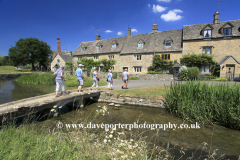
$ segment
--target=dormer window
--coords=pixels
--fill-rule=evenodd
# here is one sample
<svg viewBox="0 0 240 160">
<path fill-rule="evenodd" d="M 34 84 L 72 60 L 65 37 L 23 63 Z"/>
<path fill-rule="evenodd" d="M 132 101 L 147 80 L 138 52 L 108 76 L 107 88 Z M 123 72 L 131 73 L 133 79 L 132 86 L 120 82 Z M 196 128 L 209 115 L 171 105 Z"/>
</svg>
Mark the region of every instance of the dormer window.
<svg viewBox="0 0 240 160">
<path fill-rule="evenodd" d="M 112 48 L 116 48 L 116 44 L 112 44 Z"/>
<path fill-rule="evenodd" d="M 207 29 L 205 30 L 204 31 L 204 37 L 211 37 L 212 35 L 212 31 L 213 30 Z"/>
<path fill-rule="evenodd" d="M 81 50 L 84 51 L 85 51 L 85 47 L 82 47 Z"/>
<path fill-rule="evenodd" d="M 171 46 L 172 42 L 173 41 L 165 41 L 165 46 Z"/>
<path fill-rule="evenodd" d="M 101 45 L 98 41 L 97 46 L 97 50 L 100 50 L 101 49 Z"/>
<path fill-rule="evenodd" d="M 228 28 L 223 28 L 223 34 L 224 36 L 231 35 L 232 35 L 232 28 L 230 27 Z"/>
<path fill-rule="evenodd" d="M 138 43 L 138 48 L 143 48 L 144 44 L 144 43 L 141 39 Z"/>
</svg>

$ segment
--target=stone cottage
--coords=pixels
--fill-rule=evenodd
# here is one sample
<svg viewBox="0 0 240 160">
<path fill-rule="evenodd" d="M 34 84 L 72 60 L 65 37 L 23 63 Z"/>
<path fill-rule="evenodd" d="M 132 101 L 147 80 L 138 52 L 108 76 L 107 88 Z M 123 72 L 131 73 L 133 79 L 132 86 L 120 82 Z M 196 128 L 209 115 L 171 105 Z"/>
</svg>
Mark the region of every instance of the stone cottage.
<svg viewBox="0 0 240 160">
<path fill-rule="evenodd" d="M 51 70 L 52 71 L 54 72 L 55 71 L 61 66 L 59 65 L 64 65 L 65 67 L 65 63 L 68 62 L 72 62 L 72 51 L 66 51 L 66 48 L 65 51 L 61 51 L 60 37 L 57 37 L 57 51 L 54 50 L 52 55 Z"/>
<path fill-rule="evenodd" d="M 131 28 L 128 29 L 128 36 L 108 39 L 101 40 L 100 35 L 97 35 L 95 41 L 86 42 L 82 42 L 78 47 L 73 54 L 73 58 L 77 61 L 79 61 L 83 58 L 91 58 L 95 60 L 108 59 L 113 59 L 118 62 L 110 68 L 116 72 L 121 72 L 127 67 L 129 74 L 142 74 L 147 73 L 147 68 L 152 65 L 152 59 L 154 55 L 160 55 L 161 59 L 174 61 L 175 60 L 180 63 L 180 59 L 183 55 L 190 54 L 206 54 L 213 55 L 215 61 L 217 61 L 221 68 L 220 77 L 225 77 L 230 75 L 236 75 L 240 74 L 240 20 L 219 22 L 219 12 L 215 12 L 213 23 L 208 23 L 192 25 L 184 25 L 183 29 L 164 31 L 158 31 L 158 24 L 153 24 L 151 33 L 131 35 Z M 210 65 L 207 64 L 201 67 L 201 71 L 203 74 L 207 74 L 211 73 L 210 69 Z M 163 72 L 169 72 L 170 68 L 164 68 Z"/>
</svg>

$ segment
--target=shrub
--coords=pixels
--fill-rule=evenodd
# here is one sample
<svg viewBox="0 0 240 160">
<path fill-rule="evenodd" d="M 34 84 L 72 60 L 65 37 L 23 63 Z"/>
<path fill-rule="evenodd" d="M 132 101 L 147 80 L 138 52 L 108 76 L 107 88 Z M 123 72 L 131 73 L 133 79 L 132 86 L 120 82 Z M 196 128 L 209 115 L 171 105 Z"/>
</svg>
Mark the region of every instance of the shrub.
<svg viewBox="0 0 240 160">
<path fill-rule="evenodd" d="M 229 81 L 229 79 L 227 78 L 217 78 L 215 79 L 211 80 L 213 81 Z"/>
<path fill-rule="evenodd" d="M 148 71 L 147 74 L 166 74 L 163 72 L 158 72 L 152 71 Z"/>
<path fill-rule="evenodd" d="M 204 81 L 206 81 L 215 79 L 217 78 L 211 75 L 201 75 L 197 77 L 197 80 Z"/>
<path fill-rule="evenodd" d="M 198 75 L 199 77 L 200 72 L 198 68 L 196 67 L 191 67 L 193 68 L 189 68 L 181 70 L 180 74 L 179 75 L 179 79 L 182 80 L 186 81 L 189 80 L 193 80 L 197 79 Z"/>
<path fill-rule="evenodd" d="M 240 82 L 240 77 L 236 77 L 232 80 L 239 82 Z"/>
<path fill-rule="evenodd" d="M 130 80 L 139 80 L 139 78 L 137 77 L 130 77 Z"/>
<path fill-rule="evenodd" d="M 117 73 L 113 73 L 113 77 L 111 78 L 116 79 L 117 79 Z"/>
</svg>

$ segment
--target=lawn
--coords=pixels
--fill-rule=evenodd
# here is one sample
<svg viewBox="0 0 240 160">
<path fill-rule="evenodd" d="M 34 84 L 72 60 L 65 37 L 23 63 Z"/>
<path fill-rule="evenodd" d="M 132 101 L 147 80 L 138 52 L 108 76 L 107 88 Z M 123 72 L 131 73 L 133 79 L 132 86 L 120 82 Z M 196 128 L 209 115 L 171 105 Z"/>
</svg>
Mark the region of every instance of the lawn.
<svg viewBox="0 0 240 160">
<path fill-rule="evenodd" d="M 121 90 L 111 90 L 110 92 L 120 95 L 124 95 L 129 94 L 133 96 L 137 96 L 141 98 L 154 99 L 158 98 L 159 97 L 164 97 L 166 95 L 166 91 L 167 91 L 169 87 L 168 86 L 164 87 L 166 86 L 156 86 L 152 87 L 147 87 L 134 89 L 130 89 L 126 90 L 127 89 Z"/>
<path fill-rule="evenodd" d="M 0 74 L 5 74 L 14 73 L 18 73 L 31 72 L 31 69 L 28 68 L 24 69 L 15 69 L 15 67 L 13 66 L 0 66 Z"/>
</svg>

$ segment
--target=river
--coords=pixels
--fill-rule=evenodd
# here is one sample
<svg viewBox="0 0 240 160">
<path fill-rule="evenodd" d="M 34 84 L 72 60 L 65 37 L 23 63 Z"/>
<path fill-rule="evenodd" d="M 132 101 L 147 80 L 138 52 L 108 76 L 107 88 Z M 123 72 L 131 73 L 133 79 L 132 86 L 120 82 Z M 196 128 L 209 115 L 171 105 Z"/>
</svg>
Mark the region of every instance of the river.
<svg viewBox="0 0 240 160">
<path fill-rule="evenodd" d="M 169 141 L 170 147 L 177 145 L 183 148 L 185 155 L 184 159 L 196 152 L 194 160 L 201 154 L 201 148 L 199 148 L 204 141 L 208 144 L 208 150 L 203 151 L 201 155 L 208 155 L 209 149 L 213 150 L 218 149 L 217 153 L 221 154 L 225 153 L 227 158 L 232 160 L 237 159 L 240 154 L 240 131 L 218 126 L 203 126 L 201 124 L 199 129 L 176 129 L 174 130 L 169 128 L 165 130 L 161 129 L 157 134 L 157 130 L 145 129 L 132 129 L 131 131 L 135 133 L 138 131 L 143 132 L 144 130 L 143 136 L 147 136 L 146 140 L 151 147 L 155 143 L 156 145 L 166 147 Z M 62 116 L 49 119 L 47 124 L 52 124 L 48 127 L 55 127 L 57 120 L 69 124 L 74 122 L 78 124 L 80 119 L 88 118 L 89 123 L 93 114 L 100 109 L 98 106 L 107 106 L 108 110 L 105 116 L 98 117 L 94 123 L 99 124 L 103 123 L 106 124 L 132 124 L 138 121 L 138 124 L 176 124 L 179 126 L 184 123 L 191 126 L 191 124 L 182 120 L 182 119 L 170 114 L 166 109 L 156 108 L 152 108 L 141 106 L 126 105 L 119 107 L 119 110 L 115 110 L 113 106 L 108 106 L 108 103 L 90 103 L 82 110 L 82 114 L 79 114 L 79 110 L 70 111 Z M 0 104 L 12 101 L 30 97 L 54 92 L 55 86 L 43 85 L 34 85 L 18 84 L 13 79 L 9 80 L 0 80 Z M 46 120 L 45 122 L 39 122 L 40 125 L 46 124 Z"/>
</svg>

